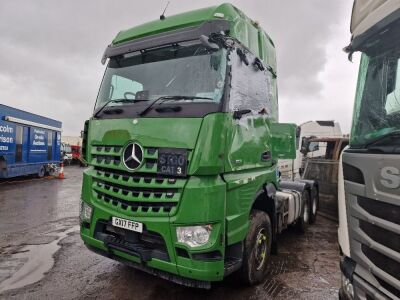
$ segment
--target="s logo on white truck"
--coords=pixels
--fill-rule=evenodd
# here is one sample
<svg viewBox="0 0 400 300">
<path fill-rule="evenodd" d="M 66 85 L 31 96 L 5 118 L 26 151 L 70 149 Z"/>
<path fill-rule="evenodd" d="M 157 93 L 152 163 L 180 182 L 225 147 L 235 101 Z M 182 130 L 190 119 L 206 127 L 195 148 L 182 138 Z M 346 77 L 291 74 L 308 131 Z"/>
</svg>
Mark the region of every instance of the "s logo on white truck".
<svg viewBox="0 0 400 300">
<path fill-rule="evenodd" d="M 395 189 L 400 188 L 400 170 L 394 167 L 383 167 L 381 171 L 381 175 L 382 179 L 380 181 L 383 186 L 390 189 Z"/>
</svg>

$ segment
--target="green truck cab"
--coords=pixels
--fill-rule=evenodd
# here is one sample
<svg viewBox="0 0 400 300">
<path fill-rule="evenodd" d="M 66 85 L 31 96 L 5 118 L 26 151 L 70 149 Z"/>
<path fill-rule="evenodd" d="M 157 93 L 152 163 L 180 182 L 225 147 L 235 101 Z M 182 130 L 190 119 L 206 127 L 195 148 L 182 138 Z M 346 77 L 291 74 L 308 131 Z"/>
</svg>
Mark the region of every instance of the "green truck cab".
<svg viewBox="0 0 400 300">
<path fill-rule="evenodd" d="M 304 230 L 310 214 L 311 200 L 305 183 L 297 183 L 286 191 L 279 191 L 278 159 L 295 158 L 296 125 L 278 123 L 278 105 L 275 49 L 271 38 L 253 21 L 232 5 L 224 4 L 219 6 L 193 11 L 152 22 L 120 32 L 106 49 L 102 62 L 108 62 L 96 102 L 93 117 L 85 123 L 83 154 L 89 166 L 84 172 L 80 216 L 81 236 L 86 246 L 93 251 L 164 278 L 190 286 L 209 288 L 211 282 L 220 280 L 239 269 L 245 282 L 255 284 L 262 280 L 278 233 L 293 222 Z"/>
</svg>

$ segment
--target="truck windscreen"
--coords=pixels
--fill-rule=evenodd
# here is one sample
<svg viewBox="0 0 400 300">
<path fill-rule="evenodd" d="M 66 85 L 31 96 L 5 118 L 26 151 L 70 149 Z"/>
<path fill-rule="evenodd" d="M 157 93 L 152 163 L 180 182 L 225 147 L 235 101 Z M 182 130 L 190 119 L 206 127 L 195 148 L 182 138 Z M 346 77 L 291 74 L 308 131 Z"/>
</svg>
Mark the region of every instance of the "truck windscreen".
<svg viewBox="0 0 400 300">
<path fill-rule="evenodd" d="M 383 139 L 387 136 L 399 135 L 400 129 L 400 51 L 391 51 L 378 56 L 370 56 L 363 54 L 361 59 L 357 91 L 354 112 L 352 134 L 350 143 L 352 148 L 367 148 L 370 144 Z"/>
<path fill-rule="evenodd" d="M 143 101 L 151 101 L 163 97 L 179 95 L 193 97 L 193 99 L 173 99 L 178 103 L 208 102 L 219 103 L 222 97 L 225 83 L 226 63 L 226 49 L 221 49 L 216 51 L 212 51 L 197 43 L 188 43 L 176 44 L 160 48 L 131 53 L 120 57 L 111 58 L 104 76 L 97 99 L 95 110 L 111 100 L 127 99 L 132 101 L 117 101 L 109 104 L 112 106 L 135 105 L 143 105 Z M 171 100 L 166 99 L 160 104 L 171 102 Z"/>
</svg>

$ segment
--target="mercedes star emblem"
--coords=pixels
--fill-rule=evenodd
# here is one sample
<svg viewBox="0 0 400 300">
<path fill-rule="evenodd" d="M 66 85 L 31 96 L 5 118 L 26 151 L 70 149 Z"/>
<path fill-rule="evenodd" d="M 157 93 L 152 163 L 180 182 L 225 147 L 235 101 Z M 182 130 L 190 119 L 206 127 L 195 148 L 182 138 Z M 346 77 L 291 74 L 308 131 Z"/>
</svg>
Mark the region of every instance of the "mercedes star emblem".
<svg viewBox="0 0 400 300">
<path fill-rule="evenodd" d="M 124 150 L 122 159 L 124 164 L 127 169 L 131 170 L 135 170 L 142 164 L 143 158 L 143 150 L 141 146 L 139 144 L 135 143 L 129 143 L 125 148 Z"/>
</svg>

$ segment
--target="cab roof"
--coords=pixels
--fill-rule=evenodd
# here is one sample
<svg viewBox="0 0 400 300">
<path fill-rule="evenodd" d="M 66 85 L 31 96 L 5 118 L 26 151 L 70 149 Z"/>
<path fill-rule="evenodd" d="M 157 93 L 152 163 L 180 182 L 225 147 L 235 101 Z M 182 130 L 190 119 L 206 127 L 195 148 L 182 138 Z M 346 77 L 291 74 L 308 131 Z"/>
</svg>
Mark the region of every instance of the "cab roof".
<svg viewBox="0 0 400 300">
<path fill-rule="evenodd" d="M 195 26 L 199 26 L 206 21 L 219 20 L 225 20 L 231 22 L 230 36 L 235 38 L 266 63 L 276 70 L 276 62 L 274 45 L 271 39 L 257 23 L 249 18 L 241 11 L 231 4 L 226 3 L 218 6 L 214 6 L 195 10 L 171 16 L 166 16 L 165 19 L 152 21 L 132 28 L 120 31 L 111 43 L 114 45 L 118 45 L 138 39 L 167 32 Z"/>
<path fill-rule="evenodd" d="M 400 17 L 400 0 L 355 0 L 353 6 L 352 16 L 350 30 L 352 34 L 352 40 L 356 39 L 371 32 L 371 34 L 386 26 L 392 22 Z"/>
<path fill-rule="evenodd" d="M 233 22 L 240 18 L 248 18 L 239 10 L 231 4 L 221 4 L 223 5 L 199 9 L 183 13 L 170 16 L 166 16 L 164 20 L 157 20 L 148 22 L 119 32 L 113 41 L 113 44 L 117 44 L 143 37 L 192 26 L 197 26 L 208 20 L 224 19 Z"/>
</svg>

